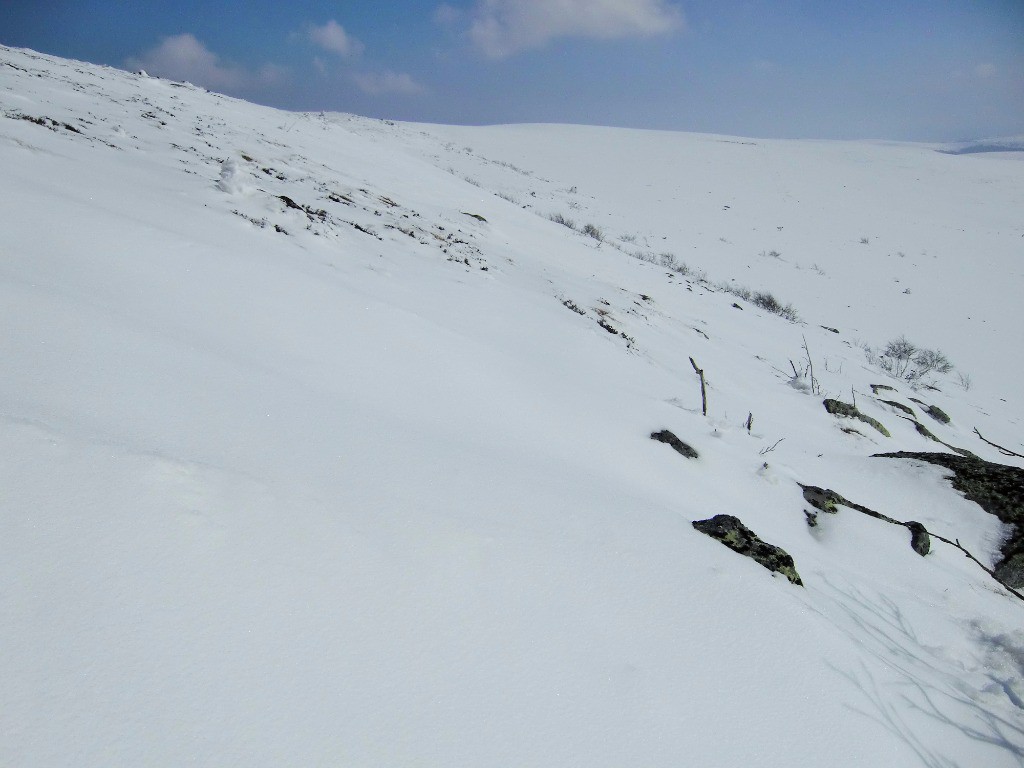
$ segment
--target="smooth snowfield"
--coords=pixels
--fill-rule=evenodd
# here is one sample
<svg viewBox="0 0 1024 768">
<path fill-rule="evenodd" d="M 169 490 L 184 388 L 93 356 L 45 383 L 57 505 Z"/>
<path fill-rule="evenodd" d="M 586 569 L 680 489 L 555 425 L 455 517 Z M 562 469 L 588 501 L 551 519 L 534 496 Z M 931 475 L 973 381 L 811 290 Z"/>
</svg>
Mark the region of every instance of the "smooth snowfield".
<svg viewBox="0 0 1024 768">
<path fill-rule="evenodd" d="M 918 416 L 939 438 L 993 461 L 1013 462 L 980 441 L 972 429 L 1019 452 L 1024 168 L 1016 154 L 943 155 L 926 146 L 776 142 L 558 126 L 465 129 L 277 112 L 176 83 L 0 47 L 0 355 L 0 763 L 13 765 L 392 766 L 1015 766 L 1024 764 L 1024 606 L 957 551 L 936 541 L 925 559 L 911 551 L 907 531 L 845 508 L 809 529 L 799 483 L 815 485 L 960 541 L 991 566 L 1004 532 L 999 522 L 952 490 L 939 467 L 872 457 L 877 452 L 946 450 L 872 395 L 873 382 L 920 413 L 916 397 L 948 412 L 949 426 Z M 900 334 L 946 352 L 974 382 L 966 391 L 953 374 L 935 379 L 938 390 L 913 390 L 872 366 L 858 342 L 877 346 Z M 729 513 L 792 555 L 806 587 L 797 587 L 692 529 L 691 521 Z M 805 322 L 792 324 L 695 278 L 633 257 L 647 249 L 793 302 Z M 852 398 L 886 425 L 893 437 L 825 413 L 823 397 Z M 604 245 L 548 220 L 553 212 L 604 228 Z M 806 338 L 822 393 L 792 378 Z M 702 456 L 690 462 L 648 435 L 667 427 Z M 690 355 L 708 374 L 709 415 L 704 417 Z"/>
</svg>

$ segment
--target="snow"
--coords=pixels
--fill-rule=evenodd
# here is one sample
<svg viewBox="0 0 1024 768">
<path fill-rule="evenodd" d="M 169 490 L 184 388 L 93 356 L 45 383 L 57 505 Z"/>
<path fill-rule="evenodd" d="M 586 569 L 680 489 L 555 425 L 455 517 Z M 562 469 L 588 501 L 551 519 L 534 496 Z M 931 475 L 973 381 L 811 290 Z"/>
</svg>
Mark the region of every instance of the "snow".
<svg viewBox="0 0 1024 768">
<path fill-rule="evenodd" d="M 869 456 L 896 450 L 944 450 L 871 395 L 870 383 L 897 385 L 891 399 L 934 403 L 953 417 L 949 426 L 920 417 L 939 438 L 993 461 L 1010 462 L 972 433 L 1020 450 L 1022 170 L 1014 153 L 950 155 L 922 145 L 776 141 L 566 126 L 449 127 L 389 123 L 345 115 L 286 114 L 164 80 L 0 47 L 0 159 L 4 225 L 0 240 L 0 680 L 0 762 L 16 765 L 661 765 L 1010 766 L 1024 763 L 1021 605 L 960 553 L 935 541 L 926 559 L 910 550 L 907 531 L 845 508 L 808 529 L 799 483 L 831 487 L 851 500 L 959 540 L 991 565 L 1004 532 L 997 521 L 948 487 L 942 468 Z M 938 376 L 940 391 L 912 390 L 873 367 L 858 343 L 880 346 L 898 334 L 947 353 L 974 385 Z M 795 557 L 802 590 L 693 530 L 690 521 L 730 513 Z M 630 256 L 668 250 L 714 282 L 733 280 L 794 303 L 804 323 L 794 325 L 697 280 Z M 851 398 L 886 425 L 892 439 L 824 413 L 822 397 Z M 806 340 L 823 395 L 788 386 Z M 701 452 L 692 463 L 647 436 L 667 427 Z M 603 228 L 604 245 L 547 220 L 551 212 Z M 709 415 L 703 417 L 691 355 L 709 376 Z"/>
</svg>

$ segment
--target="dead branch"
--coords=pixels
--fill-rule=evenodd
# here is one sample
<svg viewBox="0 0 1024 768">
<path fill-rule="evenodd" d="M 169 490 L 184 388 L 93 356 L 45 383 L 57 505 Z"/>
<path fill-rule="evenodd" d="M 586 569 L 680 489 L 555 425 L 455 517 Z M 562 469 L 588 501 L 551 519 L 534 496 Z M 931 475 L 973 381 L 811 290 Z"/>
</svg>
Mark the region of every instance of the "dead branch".
<svg viewBox="0 0 1024 768">
<path fill-rule="evenodd" d="M 1024 455 L 1015 452 L 992 442 L 984 438 L 975 426 L 974 431 L 982 441 L 999 450 L 1003 455 L 1012 456 L 1020 458 L 1024 458 Z"/>
<path fill-rule="evenodd" d="M 704 373 L 703 369 L 699 368 L 691 356 L 689 359 L 693 368 L 700 378 L 702 402 L 702 412 L 704 416 L 707 416 L 707 406 L 706 385 Z"/>
</svg>

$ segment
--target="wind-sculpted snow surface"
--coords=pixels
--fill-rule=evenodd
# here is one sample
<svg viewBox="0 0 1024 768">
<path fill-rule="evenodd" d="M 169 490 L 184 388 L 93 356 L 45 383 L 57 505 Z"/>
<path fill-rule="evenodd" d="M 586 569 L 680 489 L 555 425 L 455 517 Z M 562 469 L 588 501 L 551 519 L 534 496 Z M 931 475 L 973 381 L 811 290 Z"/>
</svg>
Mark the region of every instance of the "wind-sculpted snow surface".
<svg viewBox="0 0 1024 768">
<path fill-rule="evenodd" d="M 13 765 L 790 766 L 1014 766 L 1024 764 L 1021 604 L 958 551 L 935 540 L 924 558 L 909 548 L 905 529 L 842 507 L 808 527 L 801 484 L 823 488 L 961 543 L 991 567 L 1005 532 L 1000 522 L 951 489 L 942 467 L 869 458 L 873 453 L 936 450 L 910 414 L 938 407 L 951 421 L 928 421 L 935 440 L 1011 464 L 971 430 L 1020 452 L 1020 324 L 1022 163 L 993 153 L 952 157 L 923 146 L 778 142 L 558 126 L 464 129 L 274 111 L 172 82 L 0 47 L 0 355 L 0 763 Z M 930 390 L 887 377 L 862 350 L 902 335 L 944 352 L 974 381 L 968 390 L 953 373 L 932 377 Z M 729 514 L 793 557 L 803 590 L 693 529 L 692 521 Z M 793 303 L 803 323 L 791 323 L 718 286 L 731 281 Z M 824 412 L 823 398 L 850 401 L 892 436 Z M 649 437 L 667 429 L 698 454 L 688 460 Z M 688 358 L 705 372 L 708 416 L 701 415 L 701 387 Z M 575 230 L 549 220 L 556 212 L 579 223 Z"/>
</svg>

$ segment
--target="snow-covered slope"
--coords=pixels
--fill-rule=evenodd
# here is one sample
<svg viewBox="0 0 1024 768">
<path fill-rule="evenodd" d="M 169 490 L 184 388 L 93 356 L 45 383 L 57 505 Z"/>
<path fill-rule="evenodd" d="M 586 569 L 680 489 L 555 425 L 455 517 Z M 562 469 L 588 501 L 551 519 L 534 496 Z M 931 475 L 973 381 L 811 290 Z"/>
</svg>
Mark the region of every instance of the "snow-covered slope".
<svg viewBox="0 0 1024 768">
<path fill-rule="evenodd" d="M 931 147 L 794 142 L 553 126 L 475 129 L 393 124 L 350 116 L 281 113 L 171 82 L 0 47 L 0 354 L 0 762 L 11 765 L 652 766 L 1010 766 L 1024 763 L 1024 606 L 955 549 L 935 541 L 927 558 L 910 550 L 907 530 L 844 508 L 808 527 L 800 483 L 831 488 L 853 501 L 959 541 L 991 567 L 1004 533 L 1000 523 L 951 489 L 939 466 L 871 457 L 871 453 L 943 450 L 883 398 L 911 407 L 941 441 L 1011 464 L 971 430 L 1020 452 L 1024 165 L 1008 157 L 939 155 Z M 900 335 L 947 353 L 972 384 L 946 373 L 921 390 L 885 376 L 863 351 Z M 690 522 L 729 513 L 794 557 L 802 589 L 696 531 Z M 793 303 L 803 322 L 791 323 L 715 286 L 721 280 L 772 292 Z M 825 413 L 824 397 L 852 400 L 892 433 Z M 701 453 L 690 461 L 648 436 L 668 428 Z M 548 220 L 554 213 L 602 228 L 604 243 Z M 949 413 L 949 425 L 927 419 L 912 397 Z M 708 378 L 707 417 L 690 357 Z"/>
</svg>

